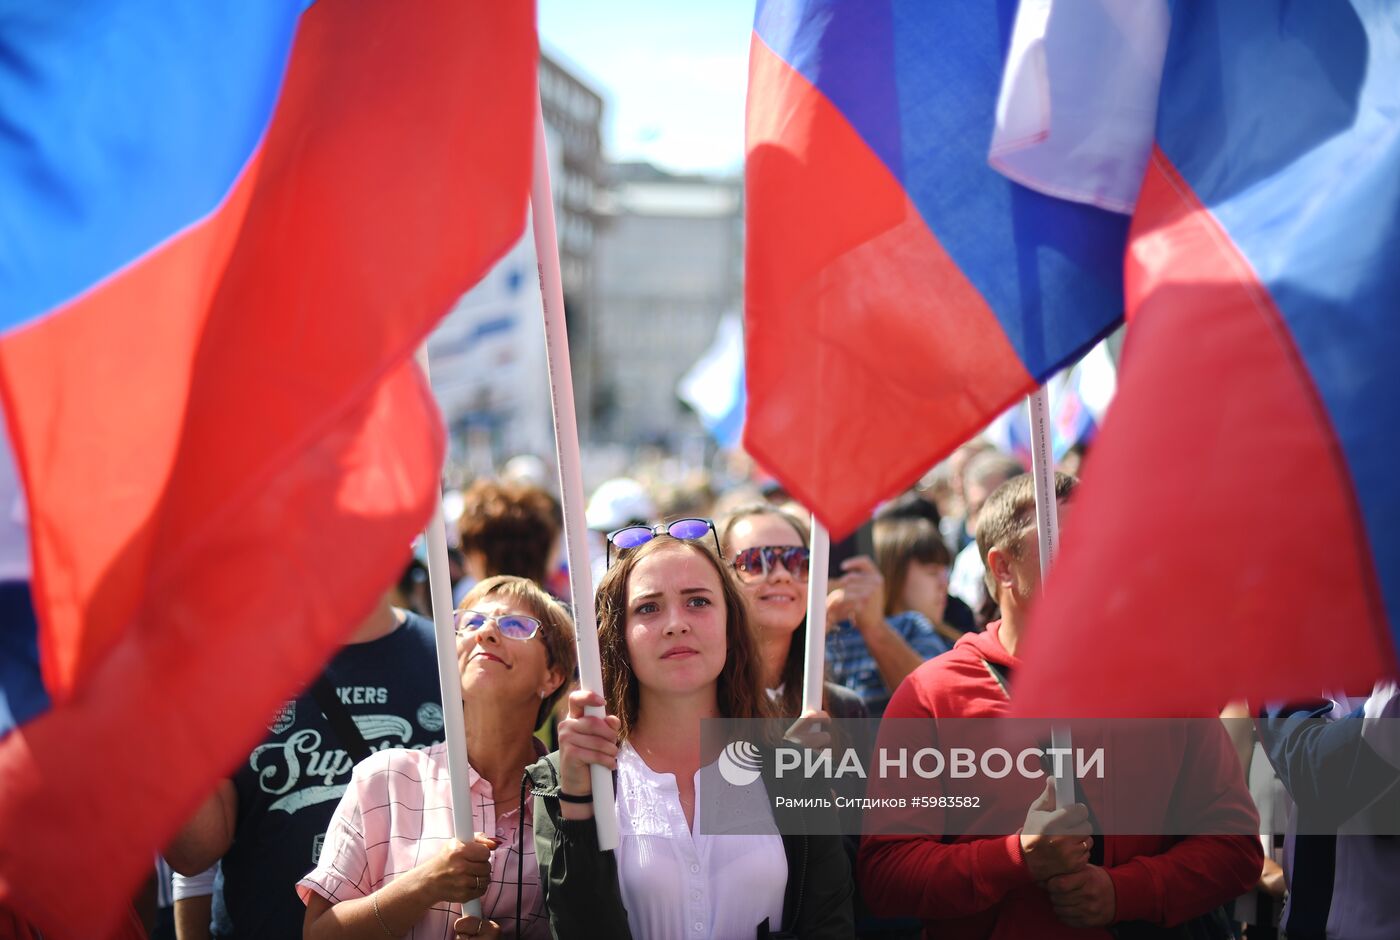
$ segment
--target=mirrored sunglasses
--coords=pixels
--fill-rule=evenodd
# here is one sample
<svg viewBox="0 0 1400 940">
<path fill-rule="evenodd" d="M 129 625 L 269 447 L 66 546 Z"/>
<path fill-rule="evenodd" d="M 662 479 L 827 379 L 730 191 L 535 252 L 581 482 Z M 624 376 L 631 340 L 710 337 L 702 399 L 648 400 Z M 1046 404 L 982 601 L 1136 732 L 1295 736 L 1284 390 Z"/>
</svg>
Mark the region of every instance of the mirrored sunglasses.
<svg viewBox="0 0 1400 940">
<path fill-rule="evenodd" d="M 610 568 L 613 547 L 620 551 L 635 548 L 660 535 L 667 535 L 673 538 L 684 540 L 694 540 L 703 539 L 707 533 L 714 536 L 716 554 L 720 553 L 717 534 L 712 520 L 699 518 L 684 518 L 668 523 L 661 523 L 653 526 L 641 525 L 632 525 L 615 530 L 607 534 L 608 552 L 607 563 Z"/>
<path fill-rule="evenodd" d="M 456 635 L 463 636 L 475 632 L 485 627 L 488 622 L 495 622 L 497 631 L 503 636 L 520 640 L 527 640 L 535 636 L 541 625 L 541 621 L 533 617 L 511 614 L 496 617 L 470 610 L 463 610 L 458 612 L 456 620 Z"/>
<path fill-rule="evenodd" d="M 809 575 L 810 559 L 810 550 L 803 546 L 758 546 L 743 550 L 735 556 L 733 566 L 742 579 L 749 581 L 755 581 L 766 578 L 775 565 L 780 564 L 795 580 L 806 581 Z"/>
</svg>

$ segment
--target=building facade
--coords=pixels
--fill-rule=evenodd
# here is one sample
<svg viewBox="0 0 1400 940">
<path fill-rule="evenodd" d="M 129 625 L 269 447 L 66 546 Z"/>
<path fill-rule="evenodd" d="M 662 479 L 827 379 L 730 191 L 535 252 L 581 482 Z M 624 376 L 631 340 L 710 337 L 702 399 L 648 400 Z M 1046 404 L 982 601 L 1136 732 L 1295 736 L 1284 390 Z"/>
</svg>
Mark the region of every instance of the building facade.
<svg viewBox="0 0 1400 940">
<path fill-rule="evenodd" d="M 516 453 L 532 453 L 547 457 L 553 453 L 552 421 L 539 289 L 532 229 L 528 228 L 519 243 L 454 307 L 429 340 L 431 382 L 450 431 L 453 464 L 478 472 Z M 594 259 L 604 168 L 601 146 L 604 103 L 601 94 L 559 62 L 542 53 L 538 70 L 550 163 L 561 270 L 581 431 L 587 433 L 592 372 L 591 335 L 597 308 Z"/>
<path fill-rule="evenodd" d="M 595 259 L 598 312 L 592 343 L 595 372 L 592 390 L 593 438 L 627 445 L 652 442 L 674 445 L 699 433 L 699 422 L 677 396 L 677 383 L 713 342 L 722 316 L 742 309 L 743 220 L 742 183 L 738 177 L 685 176 L 667 173 L 645 163 L 616 164 L 611 171 L 606 224 L 600 233 Z"/>
</svg>

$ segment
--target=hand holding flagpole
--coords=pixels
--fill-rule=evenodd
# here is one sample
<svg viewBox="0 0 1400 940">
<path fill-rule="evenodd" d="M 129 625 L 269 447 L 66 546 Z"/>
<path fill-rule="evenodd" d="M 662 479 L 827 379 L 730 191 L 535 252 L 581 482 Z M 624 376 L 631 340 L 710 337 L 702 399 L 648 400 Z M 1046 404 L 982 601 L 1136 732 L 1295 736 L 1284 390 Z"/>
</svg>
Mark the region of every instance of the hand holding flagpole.
<svg viewBox="0 0 1400 940">
<path fill-rule="evenodd" d="M 583 690 L 604 694 L 590 569 L 580 451 L 557 241 L 542 110 L 537 99 L 531 199 L 531 209 L 544 312 L 547 353 L 564 525 L 565 544 L 576 629 L 580 680 Z M 618 847 L 618 831 L 611 771 L 596 763 L 591 769 L 593 803 L 599 846 L 606 851 Z M 605 709 L 591 706 L 586 713 L 602 717 Z"/>
<path fill-rule="evenodd" d="M 463 843 L 471 843 L 475 837 L 471 806 L 470 779 L 460 669 L 457 658 L 452 587 L 448 564 L 445 516 L 440 483 L 433 513 L 424 534 L 428 558 L 429 583 L 446 748 L 453 808 L 454 838 Z M 482 914 L 480 898 L 463 903 L 463 914 L 480 918 Z M 428 355 L 426 344 L 419 349 L 417 360 L 426 380 L 429 373 Z"/>
</svg>

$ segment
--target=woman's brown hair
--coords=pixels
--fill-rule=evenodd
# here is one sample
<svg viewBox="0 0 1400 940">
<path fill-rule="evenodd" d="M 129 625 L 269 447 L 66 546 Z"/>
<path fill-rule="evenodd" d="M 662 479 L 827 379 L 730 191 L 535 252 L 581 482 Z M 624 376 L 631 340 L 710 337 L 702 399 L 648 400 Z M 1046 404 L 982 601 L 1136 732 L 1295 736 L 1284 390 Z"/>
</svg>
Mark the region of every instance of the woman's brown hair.
<svg viewBox="0 0 1400 940">
<path fill-rule="evenodd" d="M 762 682 L 756 641 L 749 624 L 744 600 L 734 575 L 703 541 L 679 540 L 662 534 L 634 549 L 624 551 L 604 576 L 596 592 L 599 644 L 607 711 L 620 719 L 619 740 L 625 740 L 638 721 L 640 703 L 639 684 L 633 670 L 626 641 L 628 581 L 633 570 L 646 558 L 676 546 L 701 556 L 712 566 L 718 576 L 726 615 L 726 660 L 718 678 L 717 701 L 721 717 L 745 719 L 770 717 L 771 711 Z"/>
<path fill-rule="evenodd" d="M 478 554 L 486 576 L 513 575 L 528 578 L 541 585 L 547 580 L 550 556 L 560 530 L 557 505 L 550 494 L 536 486 L 480 478 L 463 493 L 463 509 L 459 524 L 459 536 L 462 550 L 466 555 Z"/>
<path fill-rule="evenodd" d="M 466 610 L 479 601 L 494 597 L 519 605 L 541 621 L 540 636 L 546 649 L 548 666 L 559 671 L 564 680 L 558 688 L 541 700 L 535 724 L 537 730 L 570 686 L 577 664 L 574 625 L 571 617 L 562 604 L 528 578 L 505 575 L 485 579 L 472 586 L 457 609 Z"/>
<path fill-rule="evenodd" d="M 910 564 L 914 562 L 950 566 L 952 561 L 950 553 L 937 527 L 929 519 L 919 518 L 876 519 L 873 529 L 875 560 L 885 583 L 885 617 L 902 612 L 903 608 L 901 604 Z"/>
</svg>

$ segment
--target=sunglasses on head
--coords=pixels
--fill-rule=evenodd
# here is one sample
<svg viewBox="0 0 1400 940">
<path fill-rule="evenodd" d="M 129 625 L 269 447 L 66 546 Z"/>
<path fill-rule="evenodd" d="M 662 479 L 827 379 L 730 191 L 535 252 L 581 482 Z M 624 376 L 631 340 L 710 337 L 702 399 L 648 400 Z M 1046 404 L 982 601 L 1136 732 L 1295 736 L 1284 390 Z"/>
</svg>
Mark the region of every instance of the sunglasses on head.
<svg viewBox="0 0 1400 940">
<path fill-rule="evenodd" d="M 714 536 L 717 555 L 720 551 L 713 520 L 697 518 L 684 518 L 668 523 L 661 523 L 653 526 L 643 525 L 632 525 L 615 530 L 607 535 L 608 550 L 607 563 L 610 568 L 613 547 L 620 551 L 635 548 L 660 535 L 667 535 L 673 538 L 683 540 L 702 540 L 708 532 Z"/>
<path fill-rule="evenodd" d="M 499 633 L 503 636 L 520 640 L 527 640 L 535 636 L 541 625 L 540 620 L 529 616 L 510 614 L 498 616 L 492 616 L 471 610 L 462 610 L 457 613 L 455 634 L 460 637 L 476 632 L 484 628 L 488 622 L 494 622 Z"/>
<path fill-rule="evenodd" d="M 807 581 L 809 574 L 810 550 L 803 546 L 756 546 L 737 553 L 734 559 L 733 566 L 742 579 L 749 581 L 765 579 L 776 564 L 780 564 L 797 581 Z"/>
</svg>

